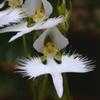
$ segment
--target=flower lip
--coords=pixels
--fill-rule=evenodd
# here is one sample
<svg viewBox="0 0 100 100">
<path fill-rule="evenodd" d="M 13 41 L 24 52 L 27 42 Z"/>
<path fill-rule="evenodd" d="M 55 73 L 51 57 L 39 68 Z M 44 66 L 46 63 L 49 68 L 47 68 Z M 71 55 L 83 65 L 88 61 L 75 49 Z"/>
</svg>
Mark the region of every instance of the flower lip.
<svg viewBox="0 0 100 100">
<path fill-rule="evenodd" d="M 44 74 L 59 73 L 67 73 L 71 72 L 78 73 L 83 73 L 87 72 L 92 71 L 94 67 L 90 67 L 94 65 L 91 65 L 92 62 L 91 61 L 87 61 L 87 58 L 81 57 L 77 55 L 73 55 L 69 56 L 68 55 L 64 55 L 63 57 L 62 55 L 62 62 L 61 64 L 57 64 L 53 59 L 49 58 L 48 59 L 48 63 L 46 65 L 42 64 L 41 59 L 39 58 L 35 58 L 23 59 L 19 60 L 18 64 L 20 65 L 17 67 L 17 69 L 22 70 L 26 73 L 27 71 L 27 76 L 30 75 L 28 76 L 34 77 L 34 73 L 36 77 Z"/>
</svg>

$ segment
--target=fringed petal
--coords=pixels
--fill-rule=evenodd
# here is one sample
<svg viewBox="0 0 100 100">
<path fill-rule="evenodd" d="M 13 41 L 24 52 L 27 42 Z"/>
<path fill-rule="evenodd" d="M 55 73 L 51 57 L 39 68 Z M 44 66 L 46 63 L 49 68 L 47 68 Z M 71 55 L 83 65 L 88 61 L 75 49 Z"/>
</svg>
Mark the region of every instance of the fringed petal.
<svg viewBox="0 0 100 100">
<path fill-rule="evenodd" d="M 35 30 L 38 30 L 51 28 L 58 25 L 58 24 L 62 23 L 63 19 L 63 17 L 59 16 L 61 17 L 51 18 L 47 19 L 47 20 L 36 23 L 32 28 Z"/>
<path fill-rule="evenodd" d="M 9 25 L 11 23 L 16 23 L 20 22 L 20 21 L 22 18 L 21 13 L 23 12 L 19 9 L 13 9 L 15 10 L 11 9 L 7 9 L 9 10 L 3 11 L 1 12 L 0 17 L 0 26 L 7 25 Z"/>
</svg>

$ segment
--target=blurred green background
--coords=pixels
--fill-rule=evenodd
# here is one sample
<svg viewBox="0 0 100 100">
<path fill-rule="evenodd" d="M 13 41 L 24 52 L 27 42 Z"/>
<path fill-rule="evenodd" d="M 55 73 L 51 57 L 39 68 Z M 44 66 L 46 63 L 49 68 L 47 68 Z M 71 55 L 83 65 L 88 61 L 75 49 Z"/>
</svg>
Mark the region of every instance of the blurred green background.
<svg viewBox="0 0 100 100">
<path fill-rule="evenodd" d="M 83 55 L 83 56 L 87 56 L 91 59 L 95 61 L 96 66 L 96 70 L 93 72 L 88 73 L 84 74 L 64 74 L 64 80 L 68 79 L 69 86 L 70 90 L 70 93 L 73 98 L 73 100 L 100 100 L 99 96 L 100 88 L 100 79 L 99 77 L 100 73 L 100 69 L 99 65 L 100 65 L 99 61 L 100 57 L 100 0 L 72 0 L 72 15 L 71 24 L 68 33 L 66 33 L 66 35 L 69 39 L 70 43 L 66 49 L 66 52 L 71 50 L 71 52 L 75 51 Z M 23 40 L 20 38 L 11 43 L 8 43 L 8 40 L 16 33 L 3 33 L 5 34 L 0 34 L 0 100 L 47 100 L 61 100 L 59 99 L 57 97 L 57 95 L 53 86 L 52 81 L 50 76 L 48 76 L 48 81 L 45 85 L 46 89 L 42 91 L 42 87 L 41 82 L 43 82 L 43 80 L 44 76 L 42 76 L 33 81 L 34 80 L 28 80 L 28 78 L 24 78 L 19 74 L 14 72 L 16 58 L 19 58 L 25 55 L 24 47 L 23 44 Z M 34 50 L 32 46 L 33 42 L 37 37 L 31 38 L 33 34 L 28 34 L 27 36 L 26 34 L 27 44 L 27 49 L 31 54 L 32 55 L 37 55 L 36 51 Z M 56 5 L 56 0 L 48 0 L 53 4 L 51 5 Z M 64 85 L 65 93 L 66 91 L 66 85 Z M 39 95 L 44 98 L 38 98 Z M 63 98 L 62 100 L 67 100 L 69 99 Z M 0 0 L 1 3 L 3 1 L 1 0 Z M 66 94 L 67 93 L 63 94 L 66 95 Z M 98 65 L 97 63 L 98 60 Z"/>
</svg>

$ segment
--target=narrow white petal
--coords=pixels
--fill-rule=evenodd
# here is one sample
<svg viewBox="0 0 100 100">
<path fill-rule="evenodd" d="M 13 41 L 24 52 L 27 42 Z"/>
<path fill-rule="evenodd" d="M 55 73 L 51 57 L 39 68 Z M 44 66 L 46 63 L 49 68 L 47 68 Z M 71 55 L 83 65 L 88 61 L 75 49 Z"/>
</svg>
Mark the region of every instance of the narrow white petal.
<svg viewBox="0 0 100 100">
<path fill-rule="evenodd" d="M 15 10 L 11 9 L 11 12 L 9 12 L 9 10 L 7 10 L 7 12 L 4 13 L 8 13 L 1 17 L 0 17 L 0 26 L 3 26 L 3 25 L 9 25 L 10 23 L 16 23 L 19 22 L 22 18 L 21 15 L 20 15 L 22 12 L 20 9 L 14 9 Z M 9 12 L 9 13 L 8 12 Z"/>
<path fill-rule="evenodd" d="M 11 42 L 20 37 L 30 32 L 30 30 L 26 29 L 26 30 L 19 32 L 10 39 L 9 42 Z"/>
<path fill-rule="evenodd" d="M 9 32 L 14 32 L 23 31 L 28 29 L 27 24 L 27 22 L 23 22 L 19 23 L 15 25 L 10 26 L 0 29 L 0 33 Z"/>
<path fill-rule="evenodd" d="M 25 34 L 24 32 L 20 32 L 18 33 L 12 37 L 10 37 L 12 38 L 8 41 L 11 42 Z"/>
<path fill-rule="evenodd" d="M 52 14 L 53 10 L 53 8 L 49 1 L 46 0 L 42 0 L 44 9 L 45 9 L 45 17 L 47 17 L 47 18 Z"/>
<path fill-rule="evenodd" d="M 62 33 L 57 29 L 59 28 L 55 27 L 48 30 L 50 31 L 49 34 L 50 32 L 49 36 L 50 35 L 52 40 L 57 46 L 60 50 L 66 47 L 69 43 L 68 39 L 62 35 Z"/>
<path fill-rule="evenodd" d="M 33 46 L 38 52 L 42 52 L 43 50 L 44 45 L 44 41 L 46 37 L 48 34 L 48 30 L 44 31 L 34 43 Z"/>
<path fill-rule="evenodd" d="M 5 15 L 9 14 L 11 11 L 11 9 L 7 9 L 7 10 L 0 11 L 0 19 Z"/>
<path fill-rule="evenodd" d="M 40 0 L 25 0 L 25 2 L 22 7 L 22 10 L 27 14 L 25 15 L 29 16 L 33 15 L 33 13 L 42 3 L 42 1 Z"/>
<path fill-rule="evenodd" d="M 53 73 L 55 74 L 51 74 L 55 88 L 57 93 L 60 99 L 62 97 L 63 93 L 63 78 L 61 74 L 62 73 Z"/>
<path fill-rule="evenodd" d="M 62 23 L 63 19 L 63 17 L 59 16 L 61 17 L 54 18 L 50 18 L 45 21 L 39 22 L 35 24 L 32 28 L 35 30 L 39 30 L 44 29 L 51 28 L 58 25 L 60 23 Z"/>
<path fill-rule="evenodd" d="M 3 1 L 0 5 L 0 9 L 4 7 L 5 1 Z"/>
</svg>

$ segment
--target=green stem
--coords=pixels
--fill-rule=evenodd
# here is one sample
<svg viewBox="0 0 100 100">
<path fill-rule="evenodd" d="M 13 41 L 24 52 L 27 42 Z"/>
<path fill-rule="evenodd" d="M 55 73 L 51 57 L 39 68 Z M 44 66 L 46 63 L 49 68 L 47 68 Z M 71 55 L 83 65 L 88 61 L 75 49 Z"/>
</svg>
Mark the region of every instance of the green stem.
<svg viewBox="0 0 100 100">
<path fill-rule="evenodd" d="M 64 90 L 65 88 L 64 92 L 65 90 L 64 95 L 62 99 L 63 100 L 72 100 L 72 98 L 70 94 L 70 91 L 67 78 L 66 77 L 65 75 L 64 77 L 64 86 L 65 87 Z"/>
<path fill-rule="evenodd" d="M 66 9 L 66 0 L 64 0 L 62 1 L 65 9 Z"/>
<path fill-rule="evenodd" d="M 30 57 L 30 55 L 27 48 L 27 44 L 25 36 L 23 36 L 23 40 L 24 52 L 26 56 Z"/>
<path fill-rule="evenodd" d="M 47 80 L 48 78 L 46 74 L 41 84 L 42 87 L 40 91 L 39 90 L 39 95 L 38 100 L 44 100 L 44 98 L 46 94 L 45 90 L 47 89 L 46 84 L 47 84 Z"/>
</svg>

